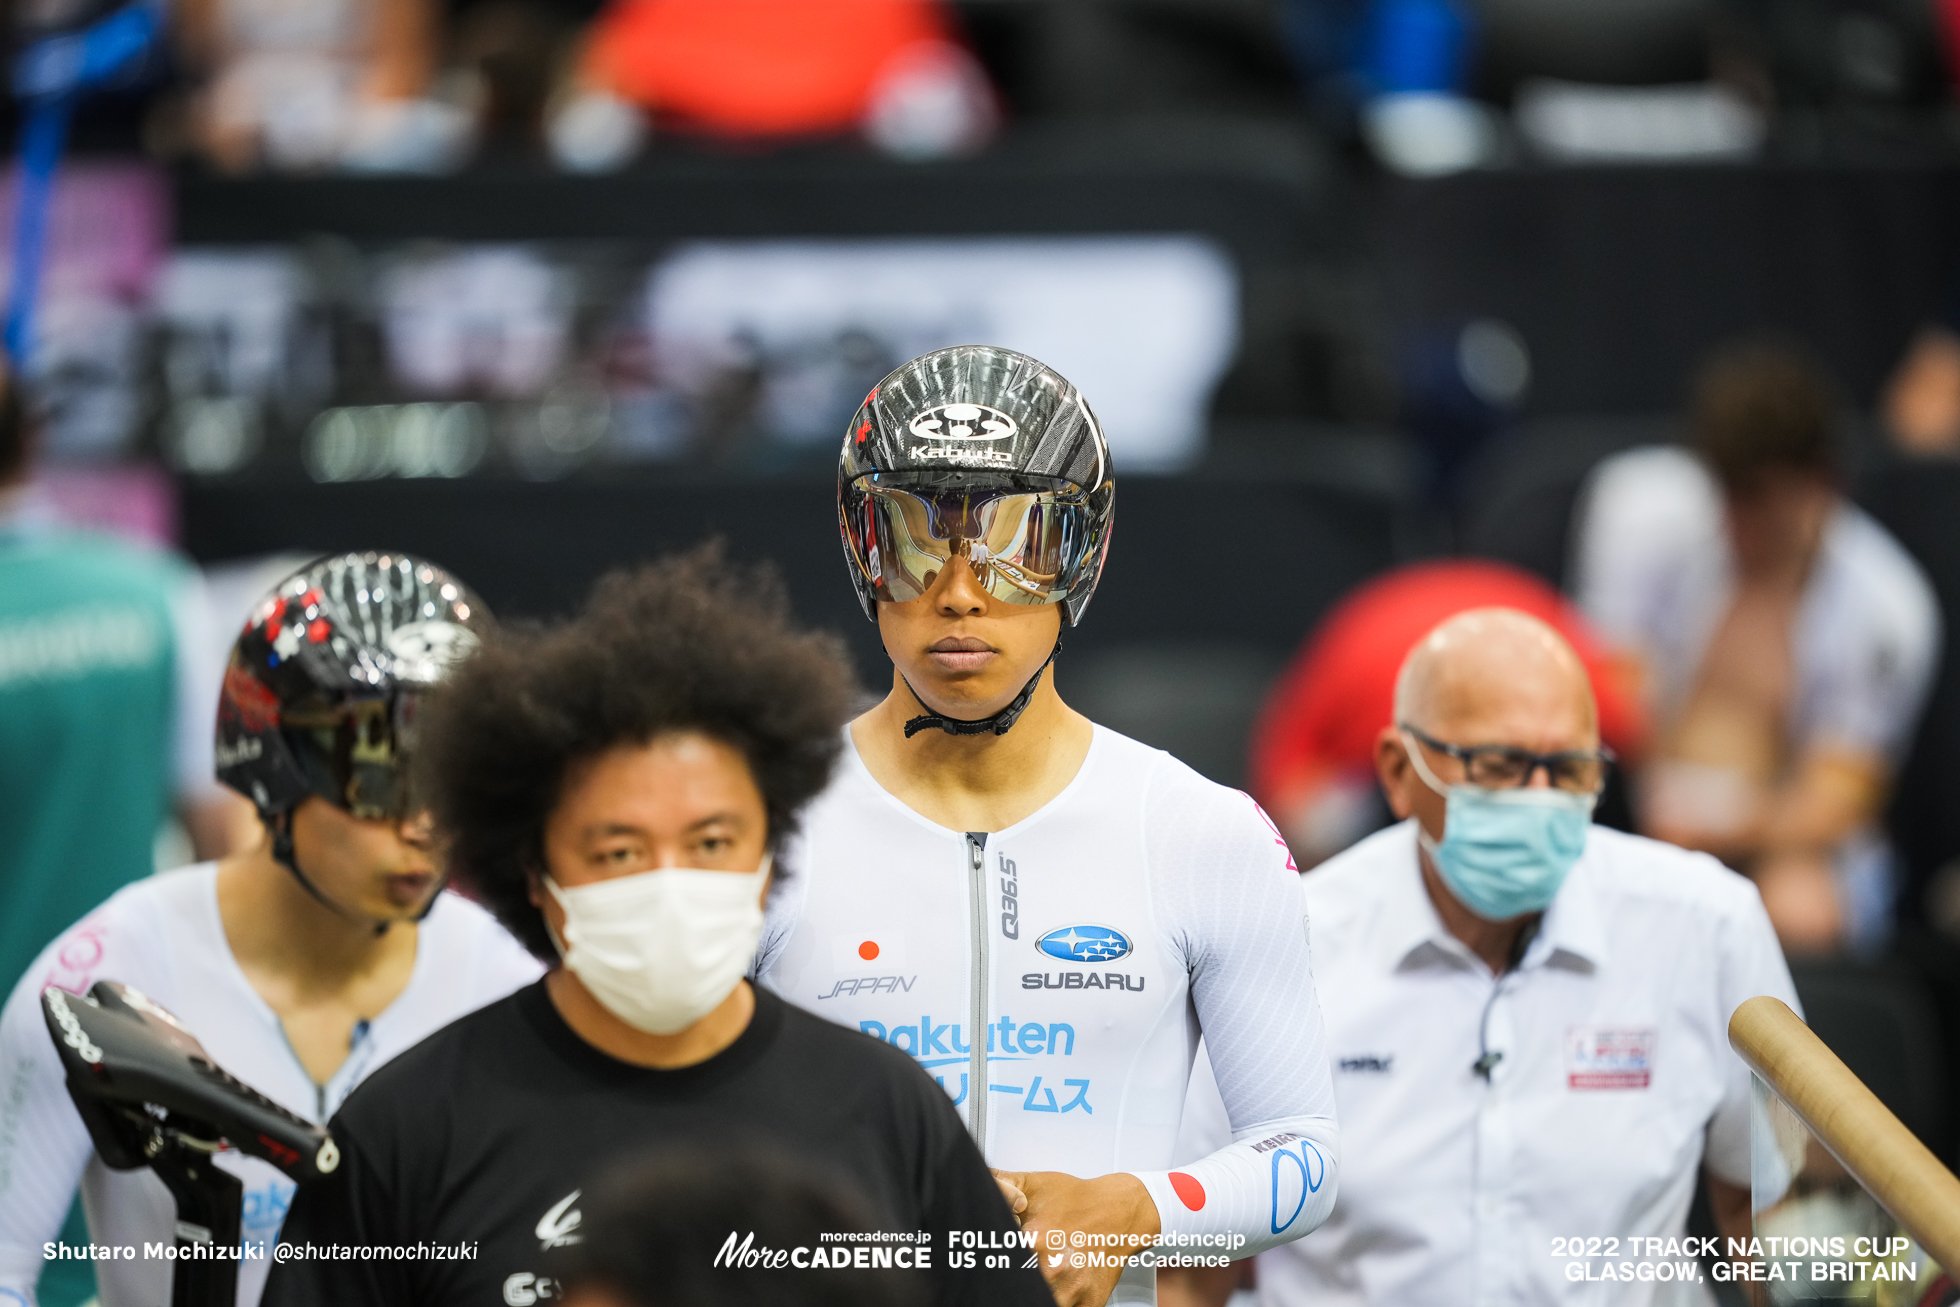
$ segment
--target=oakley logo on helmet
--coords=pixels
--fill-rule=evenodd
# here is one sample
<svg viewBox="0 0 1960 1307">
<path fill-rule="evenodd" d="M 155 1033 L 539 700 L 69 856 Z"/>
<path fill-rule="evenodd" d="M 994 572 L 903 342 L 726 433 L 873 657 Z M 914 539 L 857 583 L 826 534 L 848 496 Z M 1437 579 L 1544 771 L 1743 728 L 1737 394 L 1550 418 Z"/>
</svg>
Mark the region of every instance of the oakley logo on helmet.
<svg viewBox="0 0 1960 1307">
<path fill-rule="evenodd" d="M 907 426 L 911 434 L 921 439 L 996 440 L 1008 438 L 1018 434 L 1019 426 L 1011 416 L 990 406 L 968 403 L 951 403 L 929 409 L 914 417 Z"/>
</svg>

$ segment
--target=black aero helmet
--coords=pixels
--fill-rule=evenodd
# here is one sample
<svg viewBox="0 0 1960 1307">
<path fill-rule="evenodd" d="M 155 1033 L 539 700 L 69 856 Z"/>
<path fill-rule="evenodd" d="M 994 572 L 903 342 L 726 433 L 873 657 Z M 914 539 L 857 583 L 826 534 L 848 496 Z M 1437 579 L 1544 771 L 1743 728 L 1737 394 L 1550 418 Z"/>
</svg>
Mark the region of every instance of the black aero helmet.
<svg viewBox="0 0 1960 1307">
<path fill-rule="evenodd" d="M 366 819 L 406 819 L 419 810 L 409 779 L 423 694 L 445 679 L 452 664 L 475 648 L 490 615 L 481 600 L 450 572 L 410 554 L 368 552 L 326 556 L 285 578 L 256 606 L 233 648 L 224 678 L 217 723 L 217 776 L 252 801 L 266 823 L 281 831 L 284 816 L 310 795 Z"/>
<path fill-rule="evenodd" d="M 935 350 L 902 365 L 872 390 L 850 422 L 840 453 L 838 491 L 840 527 L 851 579 L 865 614 L 876 620 L 876 601 L 916 599 L 929 584 L 928 576 L 955 552 L 968 559 L 985 589 L 1008 603 L 1062 605 L 1068 626 L 1078 624 L 1100 578 L 1113 520 L 1114 482 L 1108 447 L 1100 424 L 1081 393 L 1065 378 L 1030 356 L 995 346 L 967 345 Z"/>
</svg>

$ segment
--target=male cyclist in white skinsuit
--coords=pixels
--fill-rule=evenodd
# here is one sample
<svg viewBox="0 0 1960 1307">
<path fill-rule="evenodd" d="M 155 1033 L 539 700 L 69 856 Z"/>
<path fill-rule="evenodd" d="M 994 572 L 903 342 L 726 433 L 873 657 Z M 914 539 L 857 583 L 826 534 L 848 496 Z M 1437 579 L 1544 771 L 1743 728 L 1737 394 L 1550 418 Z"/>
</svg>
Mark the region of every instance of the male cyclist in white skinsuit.
<svg viewBox="0 0 1960 1307">
<path fill-rule="evenodd" d="M 99 979 L 129 983 L 175 1015 L 220 1066 L 285 1107 L 323 1125 L 366 1075 L 442 1026 L 533 981 L 541 967 L 483 908 L 443 889 L 439 851 L 411 781 L 421 704 L 489 618 L 480 598 L 435 564 L 405 555 L 351 554 L 324 558 L 284 579 L 253 612 L 226 665 L 217 722 L 218 779 L 253 800 L 266 829 L 259 845 L 222 861 L 183 868 L 132 882 L 51 943 L 16 983 L 0 1017 L 0 1307 L 32 1307 L 48 1244 L 80 1187 L 94 1250 L 172 1248 L 178 1212 L 162 1180 L 148 1170 L 112 1171 L 98 1158 L 68 1091 L 40 1004 L 47 986 L 84 994 Z M 239 1266 L 236 1307 L 257 1305 L 294 1184 L 270 1164 L 226 1149 L 217 1165 L 239 1176 L 244 1259 Z M 102 1307 L 159 1307 L 171 1296 L 172 1262 L 145 1254 L 94 1262 Z"/>
<path fill-rule="evenodd" d="M 846 433 L 840 467 L 840 517 L 852 579 L 896 666 L 890 695 L 850 726 L 837 778 L 807 812 L 792 875 L 773 904 L 756 969 L 761 981 L 792 1002 L 912 1052 L 946 1087 L 1043 1252 L 1042 1264 L 1064 1306 L 1154 1302 L 1154 1272 L 1068 1235 L 1165 1236 L 1164 1255 L 1247 1255 L 1309 1233 L 1332 1209 L 1337 1167 L 1334 1104 L 1292 858 L 1250 798 L 1207 781 L 1171 757 L 1096 726 L 1066 706 L 1044 672 L 1093 594 L 1108 543 L 1115 485 L 1101 428 L 1074 386 L 1035 360 L 1000 348 L 972 346 L 936 351 L 899 368 L 869 395 Z M 1205 1035 L 1235 1141 L 1197 1163 L 1169 1171 L 1193 1050 Z M 1230 524 L 1194 525 L 1194 546 Z"/>
</svg>

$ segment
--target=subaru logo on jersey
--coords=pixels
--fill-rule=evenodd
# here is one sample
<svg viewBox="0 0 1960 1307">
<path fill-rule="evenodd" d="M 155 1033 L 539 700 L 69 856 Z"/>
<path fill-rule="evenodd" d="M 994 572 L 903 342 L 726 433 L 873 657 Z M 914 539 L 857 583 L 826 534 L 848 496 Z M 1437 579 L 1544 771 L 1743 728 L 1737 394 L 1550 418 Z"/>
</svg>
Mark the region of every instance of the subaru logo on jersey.
<svg viewBox="0 0 1960 1307">
<path fill-rule="evenodd" d="M 1048 932 L 1035 942 L 1038 950 L 1052 957 L 1071 962 L 1099 962 L 1119 959 L 1131 953 L 1132 945 L 1128 938 L 1120 932 L 1108 927 L 1093 925 L 1074 925 Z"/>
</svg>

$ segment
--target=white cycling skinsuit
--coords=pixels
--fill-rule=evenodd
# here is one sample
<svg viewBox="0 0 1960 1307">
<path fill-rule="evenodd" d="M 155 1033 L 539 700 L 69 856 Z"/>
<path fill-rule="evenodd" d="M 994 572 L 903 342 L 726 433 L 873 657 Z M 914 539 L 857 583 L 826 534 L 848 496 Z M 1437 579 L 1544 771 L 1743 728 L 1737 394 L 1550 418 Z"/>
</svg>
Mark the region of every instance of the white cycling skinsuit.
<svg viewBox="0 0 1960 1307">
<path fill-rule="evenodd" d="M 806 812 L 763 937 L 755 974 L 789 1002 L 910 1051 L 949 1092 L 991 1165 L 1010 1170 L 1056 1170 L 1087 1178 L 1128 1170 L 1146 1185 L 1160 1213 L 1168 1255 L 1218 1256 L 1221 1248 L 1192 1238 L 1244 1236 L 1240 1257 L 1311 1232 L 1333 1207 L 1338 1165 L 1334 1103 L 1296 870 L 1283 842 L 1250 797 L 1207 781 L 1169 755 L 1099 727 L 1078 776 L 1044 808 L 1008 829 L 982 836 L 943 829 L 876 784 L 848 738 L 833 784 Z M 1186 1087 L 1201 1031 L 1210 1050 L 1235 1142 L 1188 1166 L 1170 1169 Z M 1154 1303 L 1154 1270 L 1128 1267 L 1110 1302 Z"/>
<path fill-rule="evenodd" d="M 215 864 L 203 864 L 139 880 L 124 888 L 49 945 L 16 984 L 0 1018 L 0 1307 L 34 1303 L 45 1243 L 55 1239 L 80 1184 L 93 1247 L 134 1250 L 94 1264 L 101 1307 L 165 1307 L 171 1295 L 172 1262 L 144 1256 L 146 1244 L 174 1245 L 175 1202 L 150 1170 L 111 1171 L 102 1164 L 73 1105 L 39 1004 L 40 991 L 49 984 L 80 994 L 103 978 L 131 984 L 176 1016 L 222 1068 L 300 1116 L 322 1124 L 366 1075 L 434 1030 L 534 980 L 543 968 L 479 906 L 445 891 L 421 923 L 410 983 L 389 1007 L 357 1028 L 347 1058 L 325 1086 L 315 1085 L 286 1040 L 280 1020 L 247 981 L 228 945 L 218 907 Z M 258 1303 L 268 1271 L 270 1253 L 296 1186 L 263 1161 L 226 1151 L 218 1161 L 243 1181 L 241 1235 L 248 1256 L 240 1263 L 237 1301 L 243 1307 Z"/>
</svg>

